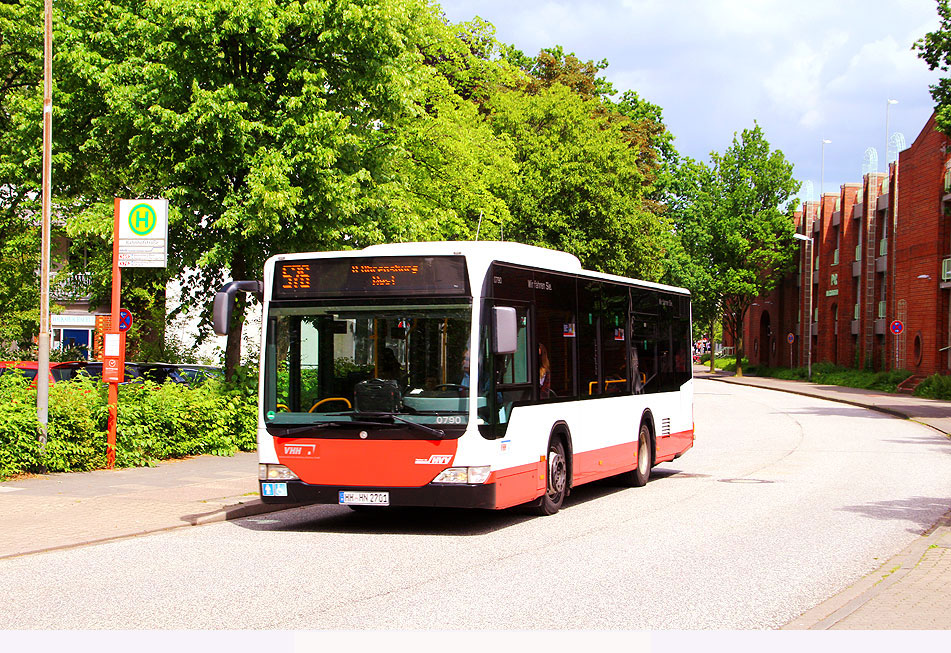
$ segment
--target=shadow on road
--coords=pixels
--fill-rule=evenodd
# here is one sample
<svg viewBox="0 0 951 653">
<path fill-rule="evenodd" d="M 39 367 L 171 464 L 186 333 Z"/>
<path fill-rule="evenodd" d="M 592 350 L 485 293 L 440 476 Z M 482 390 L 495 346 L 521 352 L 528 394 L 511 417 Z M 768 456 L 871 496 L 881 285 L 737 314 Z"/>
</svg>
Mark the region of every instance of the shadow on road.
<svg viewBox="0 0 951 653">
<path fill-rule="evenodd" d="M 534 519 L 547 519 L 533 514 L 527 506 L 519 506 L 500 511 L 465 509 L 414 507 L 367 507 L 356 510 L 336 505 L 311 505 L 241 519 L 231 522 L 240 527 L 256 531 L 318 532 L 325 533 L 422 535 L 433 536 L 475 536 L 489 534 Z M 639 490 L 623 485 L 617 478 L 609 478 L 583 485 L 573 489 L 562 509 L 567 510 L 621 492 Z M 668 479 L 698 476 L 677 470 L 654 468 L 650 483 L 663 482 Z"/>
<path fill-rule="evenodd" d="M 909 528 L 908 531 L 919 535 L 929 531 L 936 523 L 936 515 L 943 515 L 945 519 L 951 512 L 951 498 L 945 497 L 926 497 L 916 496 L 896 500 L 873 502 L 861 505 L 845 506 L 841 510 L 857 513 L 873 519 L 882 520 L 897 520 L 914 522 L 920 528 Z"/>
</svg>

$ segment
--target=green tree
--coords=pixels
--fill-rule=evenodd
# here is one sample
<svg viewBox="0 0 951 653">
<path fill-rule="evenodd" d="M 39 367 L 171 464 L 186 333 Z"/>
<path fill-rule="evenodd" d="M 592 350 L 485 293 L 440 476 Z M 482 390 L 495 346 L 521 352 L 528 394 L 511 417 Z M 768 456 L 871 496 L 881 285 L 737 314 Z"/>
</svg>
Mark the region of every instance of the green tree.
<svg viewBox="0 0 951 653">
<path fill-rule="evenodd" d="M 431 23 L 421 49 L 426 65 L 417 72 L 417 95 L 409 111 L 394 123 L 392 132 L 395 155 L 385 181 L 389 219 L 400 226 L 399 232 L 390 234 L 390 238 L 400 240 L 442 240 L 498 239 L 511 219 L 509 209 L 503 198 L 511 193 L 515 183 L 514 149 L 509 141 L 495 133 L 486 119 L 486 104 L 512 76 L 494 57 L 498 47 L 489 24 L 476 20 L 458 25 Z"/>
<path fill-rule="evenodd" d="M 600 104 L 597 99 L 587 99 L 563 85 L 557 83 L 532 95 L 516 91 L 499 94 L 493 105 L 492 124 L 498 133 L 509 138 L 515 147 L 518 176 L 515 194 L 506 199 L 513 218 L 513 233 L 507 231 L 506 238 L 569 252 L 579 257 L 585 266 L 611 273 L 659 279 L 666 235 L 661 221 L 644 202 L 644 176 L 638 167 L 637 150 L 631 147 L 622 134 L 620 124 L 597 111 Z"/>
<path fill-rule="evenodd" d="M 4 1 L 0 2 L 0 343 L 15 343 L 26 347 L 38 328 L 39 308 L 39 280 L 36 274 L 40 260 L 39 228 L 42 150 L 42 102 L 43 6 L 40 0 Z M 31 102 L 33 96 L 39 96 L 39 104 Z"/>
<path fill-rule="evenodd" d="M 704 163 L 685 158 L 679 165 L 671 180 L 667 207 L 669 217 L 674 226 L 676 241 L 668 258 L 665 282 L 689 288 L 692 294 L 692 311 L 694 326 L 701 326 L 715 349 L 716 324 L 723 318 L 723 290 L 715 256 L 717 249 L 713 240 L 714 234 L 711 228 L 719 196 L 716 178 L 712 169 Z M 710 366 L 714 370 L 714 361 L 711 355 Z"/>
<path fill-rule="evenodd" d="M 913 49 L 918 50 L 918 56 L 928 64 L 930 70 L 940 69 L 944 73 L 948 72 L 951 65 L 951 5 L 948 0 L 937 0 L 937 11 L 940 18 L 940 24 L 938 29 L 928 33 L 914 44 Z M 930 86 L 932 97 L 936 105 L 936 123 L 939 130 L 947 135 L 951 135 L 951 79 L 943 77 L 938 83 Z"/>
<path fill-rule="evenodd" d="M 61 127 L 69 136 L 60 146 L 70 155 L 62 174 L 61 191 L 75 198 L 83 217 L 73 223 L 73 235 L 106 233 L 112 197 L 165 196 L 176 209 L 170 217 L 170 267 L 167 276 L 197 269 L 184 296 L 205 307 L 224 278 L 260 278 L 264 259 L 273 252 L 365 246 L 401 232 L 403 225 L 387 209 L 387 174 L 398 149 L 392 125 L 411 109 L 422 59 L 417 46 L 426 26 L 436 19 L 432 9 L 419 0 L 283 1 L 259 0 L 115 0 L 96 3 L 74 0 L 59 31 L 58 92 L 62 106 Z M 241 333 L 240 318 L 227 344 L 226 363 L 230 371 L 238 361 Z"/>
<path fill-rule="evenodd" d="M 743 319 L 755 298 L 772 290 L 790 270 L 796 250 L 793 237 L 792 200 L 800 185 L 793 177 L 793 167 L 780 150 L 771 150 L 760 126 L 756 123 L 754 128 L 744 130 L 723 154 L 712 153 L 712 168 L 716 181 L 713 187 L 713 199 L 707 237 L 724 313 L 724 326 L 734 337 L 737 361 L 737 375 L 741 376 L 744 347 Z"/>
</svg>

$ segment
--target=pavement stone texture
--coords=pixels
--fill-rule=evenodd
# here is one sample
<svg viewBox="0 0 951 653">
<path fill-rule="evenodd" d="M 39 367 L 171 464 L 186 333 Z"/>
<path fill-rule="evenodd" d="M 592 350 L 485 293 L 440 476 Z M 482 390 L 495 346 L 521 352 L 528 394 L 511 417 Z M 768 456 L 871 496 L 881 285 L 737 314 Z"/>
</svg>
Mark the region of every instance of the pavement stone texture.
<svg viewBox="0 0 951 653">
<path fill-rule="evenodd" d="M 274 509 L 259 502 L 257 478 L 257 457 L 255 453 L 239 453 L 233 458 L 207 456 L 161 463 L 157 467 L 36 476 L 0 483 L 0 514 L 5 528 L 0 533 L 0 558 L 92 543 L 179 527 L 237 518 Z"/>
</svg>

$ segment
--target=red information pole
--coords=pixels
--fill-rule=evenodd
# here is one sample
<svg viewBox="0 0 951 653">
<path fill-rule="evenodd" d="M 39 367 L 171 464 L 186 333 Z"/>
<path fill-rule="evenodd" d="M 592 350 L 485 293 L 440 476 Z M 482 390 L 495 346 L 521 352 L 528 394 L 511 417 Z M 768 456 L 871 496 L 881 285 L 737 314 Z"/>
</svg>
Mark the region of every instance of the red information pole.
<svg viewBox="0 0 951 653">
<path fill-rule="evenodd" d="M 124 365 L 124 334 L 117 330 L 119 319 L 121 274 L 119 264 L 119 231 L 120 199 L 116 198 L 114 202 L 114 230 L 111 308 L 111 329 L 104 336 L 103 381 L 109 383 L 108 396 L 107 469 L 113 469 L 115 462 L 115 451 L 117 427 L 118 397 L 118 384 L 123 379 Z"/>
</svg>

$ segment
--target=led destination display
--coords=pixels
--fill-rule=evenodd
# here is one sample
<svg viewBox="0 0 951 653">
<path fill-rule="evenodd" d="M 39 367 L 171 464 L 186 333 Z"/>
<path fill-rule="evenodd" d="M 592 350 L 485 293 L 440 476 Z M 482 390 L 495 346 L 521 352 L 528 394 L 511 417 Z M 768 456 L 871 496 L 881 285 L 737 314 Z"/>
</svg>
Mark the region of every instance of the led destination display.
<svg viewBox="0 0 951 653">
<path fill-rule="evenodd" d="M 297 260 L 276 263 L 273 293 L 273 299 L 300 299 L 334 297 L 352 297 L 382 295 L 463 295 L 468 293 L 465 259 L 461 256 L 403 257 L 376 257 Z"/>
</svg>

